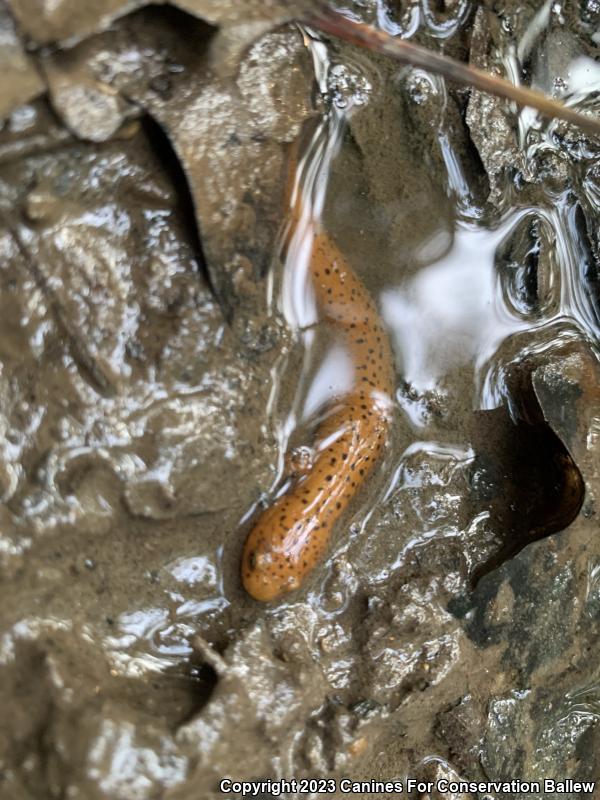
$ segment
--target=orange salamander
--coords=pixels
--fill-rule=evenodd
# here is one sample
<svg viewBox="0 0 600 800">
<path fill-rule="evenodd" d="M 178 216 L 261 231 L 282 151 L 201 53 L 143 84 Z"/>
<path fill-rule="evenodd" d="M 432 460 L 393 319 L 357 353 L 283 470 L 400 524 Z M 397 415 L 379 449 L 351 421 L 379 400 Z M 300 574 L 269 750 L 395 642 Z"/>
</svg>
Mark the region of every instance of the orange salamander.
<svg viewBox="0 0 600 800">
<path fill-rule="evenodd" d="M 272 601 L 297 588 L 324 555 L 334 524 L 374 467 L 385 444 L 389 427 L 394 375 L 391 347 L 375 305 L 364 286 L 326 232 L 313 229 L 313 239 L 309 265 L 309 272 L 321 316 L 337 329 L 350 356 L 354 369 L 354 385 L 349 393 L 335 400 L 333 409 L 317 430 L 316 457 L 310 470 L 298 480 L 260 516 L 246 541 L 242 558 L 242 582 L 248 593 L 258 601 Z"/>
</svg>

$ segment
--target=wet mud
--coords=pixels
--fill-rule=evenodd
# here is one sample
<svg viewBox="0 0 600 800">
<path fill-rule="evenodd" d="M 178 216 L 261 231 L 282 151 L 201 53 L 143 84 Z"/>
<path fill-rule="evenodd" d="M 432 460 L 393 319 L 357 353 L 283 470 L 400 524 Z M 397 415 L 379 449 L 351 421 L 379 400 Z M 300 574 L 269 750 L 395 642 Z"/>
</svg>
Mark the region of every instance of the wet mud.
<svg viewBox="0 0 600 800">
<path fill-rule="evenodd" d="M 530 111 L 355 49 L 290 21 L 302 10 L 286 2 L 249 2 L 242 17 L 237 3 L 182 0 L 170 4 L 4 0 L 0 13 L 0 381 L 0 799 L 181 800 L 220 797 L 219 779 L 300 778 L 522 780 L 600 780 L 600 543 L 597 516 L 600 471 L 599 259 L 600 143 L 565 123 L 542 122 Z M 391 342 L 394 373 L 390 419 L 381 458 L 336 522 L 324 555 L 294 592 L 269 603 L 257 603 L 243 588 L 239 572 L 247 535 L 295 472 L 305 467 L 329 402 L 348 393 L 352 380 L 342 336 L 318 312 L 306 278 L 306 239 L 289 206 L 290 164 L 298 162 L 296 191 L 367 289 Z M 595 3 L 371 1 L 351 3 L 351 13 L 386 30 L 558 96 L 598 115 L 598 10 Z"/>
</svg>

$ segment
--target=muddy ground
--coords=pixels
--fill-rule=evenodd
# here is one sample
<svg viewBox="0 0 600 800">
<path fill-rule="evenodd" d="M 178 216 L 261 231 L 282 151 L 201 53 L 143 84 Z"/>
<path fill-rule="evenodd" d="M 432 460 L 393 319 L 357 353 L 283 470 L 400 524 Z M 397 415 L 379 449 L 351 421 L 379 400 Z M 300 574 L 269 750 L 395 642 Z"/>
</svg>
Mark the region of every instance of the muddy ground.
<svg viewBox="0 0 600 800">
<path fill-rule="evenodd" d="M 0 454 L 0 797 L 7 800 L 193 800 L 217 796 L 219 778 L 303 777 L 512 779 L 600 779 L 600 540 L 596 505 L 600 487 L 600 268 L 598 143 L 564 123 L 545 123 L 500 101 L 351 48 L 290 22 L 307 4 L 226 1 L 177 0 L 170 4 L 100 0 L 2 0 L 0 60 Z M 305 144 L 334 113 L 342 126 L 341 145 L 328 179 L 324 223 L 382 307 L 394 344 L 397 372 L 394 423 L 383 463 L 336 530 L 329 557 L 298 592 L 270 606 L 252 601 L 239 585 L 240 553 L 254 514 L 271 499 L 288 444 L 310 443 L 312 421 L 297 414 L 298 430 L 282 435 L 291 410 L 301 405 L 327 348 L 325 331 L 309 355 L 278 304 L 288 162 L 298 137 Z M 359 18 L 491 71 L 508 73 L 549 93 L 575 92 L 573 64 L 597 61 L 600 8 L 591 0 L 574 3 L 358 0 L 348 7 Z M 435 316 L 436 273 L 427 271 L 459 248 L 464 231 L 480 236 L 492 276 L 490 302 L 480 309 L 452 272 Z M 578 101 L 590 113 L 598 113 L 597 92 L 587 83 Z M 451 301 L 457 318 L 442 322 Z"/>
</svg>

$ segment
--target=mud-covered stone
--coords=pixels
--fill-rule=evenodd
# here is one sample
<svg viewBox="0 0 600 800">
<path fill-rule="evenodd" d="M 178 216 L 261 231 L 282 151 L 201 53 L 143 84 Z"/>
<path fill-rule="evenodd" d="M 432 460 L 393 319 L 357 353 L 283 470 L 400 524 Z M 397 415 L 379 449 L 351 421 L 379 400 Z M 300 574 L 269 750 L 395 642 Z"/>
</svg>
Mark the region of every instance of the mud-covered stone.
<svg viewBox="0 0 600 800">
<path fill-rule="evenodd" d="M 18 35 L 12 18 L 4 1 L 0 5 L 0 119 L 4 119 L 17 107 L 30 101 L 44 91 L 43 81 L 32 59 L 27 53 Z"/>
<path fill-rule="evenodd" d="M 209 68 L 214 30 L 184 13 L 165 6 L 126 17 L 110 33 L 93 37 L 67 53 L 49 54 L 45 60 L 52 101 L 71 129 L 86 139 L 105 139 L 113 135 L 135 107 L 153 116 L 172 144 L 192 194 L 204 260 L 219 300 L 229 315 L 235 314 L 240 264 L 251 264 L 251 284 L 238 300 L 256 308 L 258 298 L 252 286 L 270 267 L 277 231 L 282 220 L 285 181 L 284 148 L 298 133 L 303 122 L 314 113 L 311 102 L 312 78 L 309 57 L 299 34 L 293 27 L 265 34 L 246 49 L 234 77 L 219 77 Z M 93 125 L 93 114 L 102 113 L 102 125 Z"/>
</svg>

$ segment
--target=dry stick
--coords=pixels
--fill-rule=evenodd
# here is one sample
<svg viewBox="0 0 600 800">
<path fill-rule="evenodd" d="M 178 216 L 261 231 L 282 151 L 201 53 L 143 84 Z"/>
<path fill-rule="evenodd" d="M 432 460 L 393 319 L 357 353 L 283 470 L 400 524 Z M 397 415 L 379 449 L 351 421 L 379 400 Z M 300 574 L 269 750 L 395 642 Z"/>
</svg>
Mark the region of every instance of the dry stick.
<svg viewBox="0 0 600 800">
<path fill-rule="evenodd" d="M 538 91 L 516 86 L 504 79 L 458 61 L 378 30 L 369 25 L 356 22 L 328 8 L 322 7 L 303 18 L 304 22 L 312 27 L 350 43 L 391 57 L 401 62 L 439 74 L 451 80 L 513 101 L 519 105 L 532 107 L 545 117 L 562 119 L 572 123 L 591 134 L 600 135 L 600 120 L 580 113 Z"/>
</svg>

